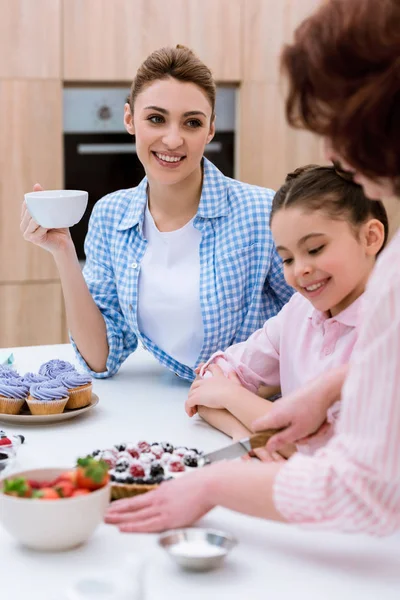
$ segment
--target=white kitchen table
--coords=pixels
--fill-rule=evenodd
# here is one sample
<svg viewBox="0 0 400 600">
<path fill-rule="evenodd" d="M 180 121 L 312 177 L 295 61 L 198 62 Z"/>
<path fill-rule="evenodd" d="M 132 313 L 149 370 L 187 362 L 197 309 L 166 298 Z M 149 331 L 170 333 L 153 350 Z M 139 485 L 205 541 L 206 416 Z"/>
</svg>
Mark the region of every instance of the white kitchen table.
<svg viewBox="0 0 400 600">
<path fill-rule="evenodd" d="M 217 600 L 315 600 L 400 600 L 400 533 L 385 539 L 377 539 L 363 535 L 347 535 L 302 529 L 298 527 L 264 521 L 216 508 L 201 521 L 200 525 L 224 530 L 234 535 L 239 542 L 220 570 L 204 573 L 181 572 L 157 544 L 157 535 L 122 534 L 113 526 L 101 524 L 87 544 L 70 551 L 58 553 L 40 553 L 21 547 L 0 527 L 0 596 L 5 599 L 22 600 L 62 600 L 64 591 L 76 580 L 91 572 L 121 568 L 127 555 L 145 557 L 145 600 L 196 600 L 200 599 Z M 20 450 L 15 470 L 45 466 L 71 466 L 79 455 L 120 442 L 146 439 L 151 442 L 164 440 L 209 451 L 225 445 L 229 438 L 197 419 L 188 419 L 183 408 L 189 385 L 164 369 L 144 349 L 140 349 L 126 361 L 117 375 L 109 380 L 94 380 L 94 390 L 101 400 L 96 408 L 77 418 L 56 424 L 16 426 L 0 422 L 0 427 L 10 433 L 23 433 L 27 440 Z M 38 369 L 41 363 L 54 357 L 75 362 L 71 345 L 14 348 L 15 367 L 20 373 Z"/>
</svg>

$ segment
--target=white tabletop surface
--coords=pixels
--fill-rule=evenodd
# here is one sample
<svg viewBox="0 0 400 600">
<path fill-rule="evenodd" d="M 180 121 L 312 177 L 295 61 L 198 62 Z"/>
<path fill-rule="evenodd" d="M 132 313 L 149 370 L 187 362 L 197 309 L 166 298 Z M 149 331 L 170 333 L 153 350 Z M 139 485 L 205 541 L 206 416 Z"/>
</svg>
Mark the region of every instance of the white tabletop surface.
<svg viewBox="0 0 400 600">
<path fill-rule="evenodd" d="M 400 598 L 400 533 L 385 539 L 377 539 L 362 535 L 349 535 L 311 531 L 288 525 L 266 522 L 217 507 L 200 522 L 200 526 L 222 529 L 234 535 L 239 542 L 221 569 L 206 573 L 193 573 L 180 571 L 158 546 L 156 535 L 121 534 L 113 526 L 102 524 L 86 545 L 67 552 L 55 553 L 40 553 L 21 547 L 0 527 L 0 597 L 21 600 L 63 600 L 64 591 L 85 574 L 120 569 L 128 555 L 146 558 L 144 599 L 149 600 L 247 599 L 300 600 L 392 600 Z M 139 350 L 125 362 L 117 376 L 107 380 L 94 380 L 94 390 L 100 398 L 99 406 L 78 418 L 53 425 L 11 426 L 0 421 L 0 427 L 10 433 L 23 433 L 27 441 L 20 449 L 17 467 L 21 469 L 39 466 L 71 466 L 79 455 L 120 442 L 146 439 L 151 442 L 164 440 L 209 451 L 227 444 L 228 438 L 197 419 L 189 419 L 182 408 L 189 385 L 161 367 L 146 351 Z M 41 363 L 54 357 L 75 362 L 72 348 L 68 345 L 14 349 L 15 367 L 21 373 L 38 369 Z"/>
</svg>

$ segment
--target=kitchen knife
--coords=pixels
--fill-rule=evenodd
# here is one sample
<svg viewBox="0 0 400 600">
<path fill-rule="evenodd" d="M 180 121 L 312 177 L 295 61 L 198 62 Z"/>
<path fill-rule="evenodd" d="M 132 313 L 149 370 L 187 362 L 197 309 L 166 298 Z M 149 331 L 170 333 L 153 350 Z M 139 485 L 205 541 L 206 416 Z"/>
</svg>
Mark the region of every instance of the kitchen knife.
<svg viewBox="0 0 400 600">
<path fill-rule="evenodd" d="M 242 439 L 223 448 L 203 455 L 199 461 L 199 466 L 202 466 L 222 460 L 229 460 L 237 458 L 246 454 L 252 450 L 264 446 L 270 438 L 282 429 L 269 429 L 257 433 Z"/>
</svg>

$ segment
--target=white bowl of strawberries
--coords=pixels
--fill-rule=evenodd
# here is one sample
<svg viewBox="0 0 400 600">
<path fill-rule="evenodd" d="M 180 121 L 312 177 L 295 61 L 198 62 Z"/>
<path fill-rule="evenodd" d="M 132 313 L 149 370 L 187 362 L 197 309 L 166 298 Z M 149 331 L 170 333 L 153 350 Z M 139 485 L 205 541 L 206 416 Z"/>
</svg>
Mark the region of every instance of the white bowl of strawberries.
<svg viewBox="0 0 400 600">
<path fill-rule="evenodd" d="M 66 550 L 84 543 L 102 521 L 110 500 L 110 487 L 107 463 L 89 457 L 78 459 L 76 468 L 69 471 L 59 468 L 48 468 L 25 471 L 15 474 L 10 478 L 0 481 L 0 519 L 5 529 L 22 544 L 36 550 L 51 551 Z"/>
</svg>

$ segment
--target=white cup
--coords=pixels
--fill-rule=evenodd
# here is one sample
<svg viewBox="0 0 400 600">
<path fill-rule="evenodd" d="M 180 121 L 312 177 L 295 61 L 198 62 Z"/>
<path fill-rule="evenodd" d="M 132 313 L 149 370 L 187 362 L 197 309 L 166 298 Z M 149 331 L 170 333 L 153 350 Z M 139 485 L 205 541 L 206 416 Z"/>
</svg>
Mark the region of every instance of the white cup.
<svg viewBox="0 0 400 600">
<path fill-rule="evenodd" d="M 46 190 L 44 191 L 30 192 L 25 194 L 25 200 L 31 217 L 41 226 L 47 229 L 71 227 L 80 221 L 86 209 L 88 201 L 88 192 L 79 190 Z"/>
</svg>

